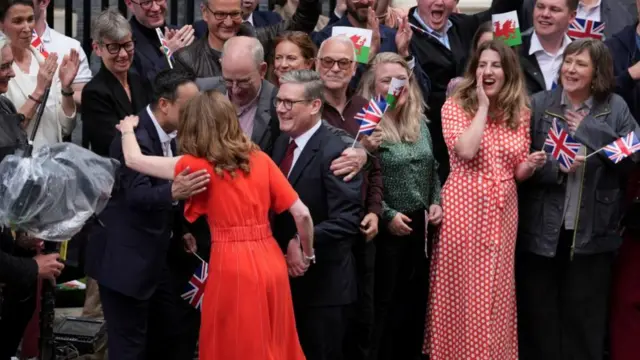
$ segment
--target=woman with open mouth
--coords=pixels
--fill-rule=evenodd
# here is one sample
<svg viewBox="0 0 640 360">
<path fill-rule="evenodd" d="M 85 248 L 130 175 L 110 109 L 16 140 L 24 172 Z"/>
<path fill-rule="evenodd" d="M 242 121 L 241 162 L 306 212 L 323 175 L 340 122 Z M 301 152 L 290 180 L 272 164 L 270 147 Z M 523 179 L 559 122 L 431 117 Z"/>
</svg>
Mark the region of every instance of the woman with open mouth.
<svg viewBox="0 0 640 360">
<path fill-rule="evenodd" d="M 530 177 L 538 167 L 544 163 L 545 154 L 539 151 L 530 154 L 529 118 L 530 114 L 524 82 L 517 54 L 500 40 L 491 40 L 480 45 L 471 60 L 461 83 L 442 108 L 443 135 L 449 152 L 451 172 L 442 190 L 441 201 L 444 214 L 438 239 L 434 245 L 431 272 L 429 304 L 424 352 L 433 360 L 467 359 L 482 360 L 514 360 L 518 358 L 514 256 L 518 222 L 516 182 Z"/>
</svg>

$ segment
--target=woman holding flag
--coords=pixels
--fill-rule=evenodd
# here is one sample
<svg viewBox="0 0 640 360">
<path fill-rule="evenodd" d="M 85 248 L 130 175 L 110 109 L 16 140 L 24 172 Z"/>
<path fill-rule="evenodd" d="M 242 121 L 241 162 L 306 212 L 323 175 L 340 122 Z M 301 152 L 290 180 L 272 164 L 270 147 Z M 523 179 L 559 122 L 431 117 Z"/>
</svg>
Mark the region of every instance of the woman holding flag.
<svg viewBox="0 0 640 360">
<path fill-rule="evenodd" d="M 624 100 L 613 92 L 614 79 L 611 55 L 603 42 L 587 39 L 572 42 L 565 50 L 559 75 L 560 87 L 533 95 L 531 128 L 532 148 L 538 150 L 544 147 L 550 154 L 544 164 L 520 189 L 520 217 L 528 219 L 520 224 L 518 239 L 517 285 L 521 350 L 520 359 L 542 359 L 569 358 L 589 360 L 602 359 L 614 253 L 621 244 L 619 229 L 622 213 L 622 186 L 627 170 L 634 165 L 629 156 L 640 148 L 637 136 L 638 127 Z"/>
<path fill-rule="evenodd" d="M 428 274 L 428 263 L 425 254 L 426 229 L 427 223 L 438 225 L 442 217 L 442 210 L 439 204 L 440 194 L 440 185 L 437 174 L 437 164 L 433 155 L 431 138 L 424 114 L 425 106 L 415 77 L 410 76 L 411 72 L 406 61 L 398 54 L 388 52 L 379 54 L 370 62 L 370 67 L 363 77 L 360 92 L 362 97 L 387 96 L 388 105 L 379 126 L 382 131 L 382 143 L 378 150 L 382 171 L 384 195 L 382 221 L 376 243 L 375 292 L 375 323 L 373 339 L 372 357 L 379 360 L 412 359 L 420 355 L 426 305 Z"/>
<path fill-rule="evenodd" d="M 480 44 L 470 61 L 462 82 L 442 108 L 443 135 L 449 152 L 451 172 L 442 191 L 443 220 L 438 239 L 435 244 L 432 263 L 427 331 L 424 351 L 433 359 L 514 360 L 518 358 L 514 256 L 518 219 L 516 182 L 531 176 L 536 168 L 544 162 L 545 154 L 539 151 L 530 155 L 529 118 L 530 114 L 524 82 L 517 55 L 499 39 Z"/>
</svg>

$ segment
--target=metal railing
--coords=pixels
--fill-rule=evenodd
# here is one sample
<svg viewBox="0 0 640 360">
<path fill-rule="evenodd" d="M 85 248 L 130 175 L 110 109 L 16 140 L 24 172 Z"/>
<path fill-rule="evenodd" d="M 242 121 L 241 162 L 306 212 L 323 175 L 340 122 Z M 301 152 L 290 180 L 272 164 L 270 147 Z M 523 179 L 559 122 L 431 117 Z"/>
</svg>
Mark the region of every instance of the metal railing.
<svg viewBox="0 0 640 360">
<path fill-rule="evenodd" d="M 54 9 L 64 10 L 64 35 L 75 38 L 81 43 L 85 53 L 89 56 L 92 51 L 90 33 L 91 35 L 91 19 L 101 11 L 112 6 L 116 6 L 125 17 L 129 17 L 128 10 L 124 0 L 54 0 L 50 2 L 47 14 L 47 21 L 52 28 L 61 29 L 63 28 L 56 23 L 54 25 Z M 167 0 L 169 4 L 168 7 L 168 23 L 180 26 L 186 24 L 191 24 L 195 21 L 200 19 L 199 5 L 202 0 Z M 320 0 L 324 3 L 323 12 L 327 13 L 335 7 L 336 0 Z M 261 4 L 261 8 L 273 9 L 278 0 L 260 0 Z M 73 34 L 74 25 L 77 25 L 77 33 Z M 74 13 L 77 20 L 77 24 L 73 24 L 74 20 Z"/>
</svg>

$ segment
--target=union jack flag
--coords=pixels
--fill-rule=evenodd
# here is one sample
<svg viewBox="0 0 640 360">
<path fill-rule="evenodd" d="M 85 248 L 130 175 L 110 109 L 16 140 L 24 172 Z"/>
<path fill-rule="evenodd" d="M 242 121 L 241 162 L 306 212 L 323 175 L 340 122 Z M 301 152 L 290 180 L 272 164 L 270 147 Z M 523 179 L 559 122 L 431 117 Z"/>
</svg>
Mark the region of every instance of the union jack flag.
<svg viewBox="0 0 640 360">
<path fill-rule="evenodd" d="M 187 285 L 185 290 L 181 297 L 187 301 L 198 310 L 201 310 L 202 301 L 204 293 L 206 280 L 208 276 L 208 265 L 206 262 L 202 261 L 201 265 L 198 267 Z"/>
<path fill-rule="evenodd" d="M 634 132 L 632 132 L 627 135 L 616 140 L 610 144 L 602 148 L 602 149 L 611 161 L 612 161 L 616 164 L 632 154 L 640 150 L 640 142 Z"/>
<path fill-rule="evenodd" d="M 591 38 L 593 39 L 604 40 L 605 23 L 596 21 L 576 18 L 569 26 L 567 33 L 568 36 L 573 39 Z"/>
<path fill-rule="evenodd" d="M 581 144 L 572 138 L 563 128 L 562 130 L 555 117 L 544 144 L 544 150 L 552 155 L 563 167 L 568 168 L 572 165 L 579 150 L 580 150 Z"/>
<path fill-rule="evenodd" d="M 49 54 L 44 48 L 44 44 L 42 40 L 34 29 L 33 31 L 32 29 L 32 40 L 31 45 L 38 50 L 45 59 L 48 58 Z"/>
<path fill-rule="evenodd" d="M 357 113 L 353 118 L 358 121 L 360 125 L 359 132 L 361 134 L 367 135 L 371 135 L 375 129 L 377 125 L 381 120 L 387 107 L 387 103 L 384 97 L 378 95 L 370 100 L 370 102 Z"/>
</svg>

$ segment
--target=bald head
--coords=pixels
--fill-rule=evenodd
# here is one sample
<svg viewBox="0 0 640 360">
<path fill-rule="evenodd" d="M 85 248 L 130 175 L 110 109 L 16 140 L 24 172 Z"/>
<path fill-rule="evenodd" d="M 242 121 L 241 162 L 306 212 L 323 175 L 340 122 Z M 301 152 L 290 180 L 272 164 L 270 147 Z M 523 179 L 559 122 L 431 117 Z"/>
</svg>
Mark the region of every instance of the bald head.
<svg viewBox="0 0 640 360">
<path fill-rule="evenodd" d="M 242 62 L 251 61 L 256 68 L 260 67 L 263 62 L 264 64 L 264 50 L 260 42 L 256 38 L 244 36 L 235 36 L 225 42 L 223 46 L 221 59 L 222 65 L 226 62 L 232 62 L 234 63 L 238 61 Z"/>
<path fill-rule="evenodd" d="M 316 61 L 316 68 L 328 91 L 346 92 L 348 85 L 355 73 L 357 64 L 355 60 L 355 48 L 350 39 L 343 35 L 331 37 L 321 44 Z"/>
</svg>

